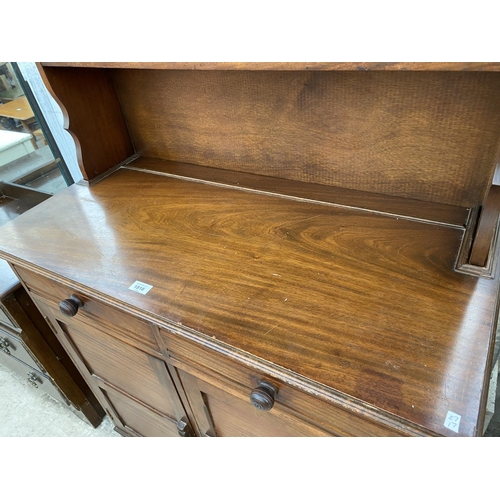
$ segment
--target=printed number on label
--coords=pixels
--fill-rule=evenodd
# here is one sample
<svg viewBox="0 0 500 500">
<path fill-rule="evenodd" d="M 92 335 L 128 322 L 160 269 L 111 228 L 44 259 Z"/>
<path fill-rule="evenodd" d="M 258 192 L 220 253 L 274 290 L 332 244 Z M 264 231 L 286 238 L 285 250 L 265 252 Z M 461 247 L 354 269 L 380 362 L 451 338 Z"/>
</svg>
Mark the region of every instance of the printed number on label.
<svg viewBox="0 0 500 500">
<path fill-rule="evenodd" d="M 135 281 L 129 288 L 129 289 L 139 293 L 144 294 L 148 293 L 153 287 L 154 286 L 139 281 Z"/>
</svg>

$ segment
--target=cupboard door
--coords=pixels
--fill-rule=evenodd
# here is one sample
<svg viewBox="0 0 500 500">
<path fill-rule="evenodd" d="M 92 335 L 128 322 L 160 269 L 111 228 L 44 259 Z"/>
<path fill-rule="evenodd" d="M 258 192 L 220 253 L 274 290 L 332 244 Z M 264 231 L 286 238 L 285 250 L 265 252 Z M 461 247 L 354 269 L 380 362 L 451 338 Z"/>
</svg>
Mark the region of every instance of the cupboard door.
<svg viewBox="0 0 500 500">
<path fill-rule="evenodd" d="M 176 371 L 180 379 L 189 402 L 201 436 L 212 437 L 299 437 L 332 436 L 329 433 L 291 414 L 276 406 L 269 411 L 258 410 L 250 402 L 248 393 L 232 385 L 226 385 L 224 388 L 220 387 L 220 381 L 214 379 L 212 384 L 207 378 L 201 379 L 182 370 L 178 369 Z"/>
<path fill-rule="evenodd" d="M 127 435 L 150 436 L 178 436 L 179 422 L 188 422 L 183 407 L 164 361 L 120 341 L 96 328 L 92 328 L 74 319 L 67 319 L 58 311 L 48 306 L 41 298 L 35 297 L 39 306 L 49 320 L 65 348 L 94 391 L 99 400 L 122 433 Z"/>
<path fill-rule="evenodd" d="M 147 408 L 130 398 L 110 387 L 102 386 L 101 390 L 105 396 L 115 415 L 115 422 L 118 418 L 120 424 L 117 426 L 129 436 L 164 437 L 179 437 L 179 434 L 176 422 L 158 413 Z"/>
</svg>

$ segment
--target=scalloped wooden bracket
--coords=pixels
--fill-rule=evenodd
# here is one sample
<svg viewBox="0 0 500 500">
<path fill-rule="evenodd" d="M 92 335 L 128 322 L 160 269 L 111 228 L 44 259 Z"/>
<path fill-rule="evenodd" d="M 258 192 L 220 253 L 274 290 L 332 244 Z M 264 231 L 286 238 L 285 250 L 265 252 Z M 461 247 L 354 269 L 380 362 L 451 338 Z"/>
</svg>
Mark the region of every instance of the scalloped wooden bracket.
<svg viewBox="0 0 500 500">
<path fill-rule="evenodd" d="M 61 110 L 63 117 L 63 127 L 70 135 L 74 142 L 75 146 L 78 165 L 85 179 L 85 168 L 83 164 L 83 161 L 80 143 L 78 139 L 74 133 L 69 129 L 70 123 L 69 115 L 64 105 L 58 97 L 54 91 L 47 77 L 43 68 L 42 64 L 37 62 L 36 66 L 39 72 L 43 82 L 47 89 L 49 93 Z"/>
<path fill-rule="evenodd" d="M 75 142 L 78 163 L 84 179 L 89 181 L 128 158 L 135 153 L 115 89 L 111 73 L 107 69 L 97 68 L 65 67 L 44 67 L 41 63 L 36 63 L 43 81 L 50 93 L 62 110 L 64 121 L 63 125 Z"/>
</svg>

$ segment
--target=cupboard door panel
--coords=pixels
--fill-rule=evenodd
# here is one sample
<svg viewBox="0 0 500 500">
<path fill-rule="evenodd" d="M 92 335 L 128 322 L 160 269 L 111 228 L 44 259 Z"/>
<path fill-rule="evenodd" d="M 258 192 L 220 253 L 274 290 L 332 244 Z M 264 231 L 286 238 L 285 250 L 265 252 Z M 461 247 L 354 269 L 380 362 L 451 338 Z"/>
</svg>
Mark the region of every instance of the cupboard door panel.
<svg viewBox="0 0 500 500">
<path fill-rule="evenodd" d="M 101 388 L 122 425 L 119 425 L 124 431 L 131 435 L 145 436 L 150 437 L 179 437 L 176 422 L 146 408 L 135 401 L 110 388 Z"/>
<path fill-rule="evenodd" d="M 270 380 L 265 373 L 228 358 L 222 354 L 190 340 L 181 337 L 163 328 L 159 330 L 170 355 L 170 363 L 191 374 L 223 390 L 229 385 L 238 386 L 244 400 L 248 401 L 250 394 L 258 385 L 261 380 Z M 360 412 L 350 411 L 321 400 L 284 382 L 277 382 L 279 391 L 276 397 L 276 405 L 288 414 L 293 413 L 300 418 L 313 422 L 313 425 L 326 429 L 333 435 L 344 436 L 400 436 L 405 435 L 404 431 L 363 416 Z"/>
<path fill-rule="evenodd" d="M 37 296 L 36 300 L 40 308 L 49 321 L 64 347 L 117 427 L 127 435 L 150 436 L 178 436 L 177 423 L 180 419 L 186 420 L 186 414 L 173 383 L 166 365 L 162 360 L 147 354 L 105 334 L 104 332 L 73 320 L 68 325 L 61 314 L 53 308 L 43 299 Z"/>
<path fill-rule="evenodd" d="M 95 329 L 91 329 L 87 326 L 79 325 L 79 329 L 66 327 L 59 321 L 57 321 L 78 350 L 90 373 L 98 378 L 110 383 L 130 395 L 166 415 L 177 417 L 179 405 L 176 400 L 176 394 L 174 390 L 165 367 L 162 361 L 141 351 L 131 347 Z"/>
</svg>

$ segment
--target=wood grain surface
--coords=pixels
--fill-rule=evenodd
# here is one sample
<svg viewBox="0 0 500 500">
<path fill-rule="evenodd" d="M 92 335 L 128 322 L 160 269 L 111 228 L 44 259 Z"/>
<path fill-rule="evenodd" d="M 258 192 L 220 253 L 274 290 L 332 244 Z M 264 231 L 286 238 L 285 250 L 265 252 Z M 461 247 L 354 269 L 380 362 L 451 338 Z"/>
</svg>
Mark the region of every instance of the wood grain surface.
<svg viewBox="0 0 500 500">
<path fill-rule="evenodd" d="M 78 161 L 84 179 L 92 179 L 132 155 L 134 151 L 123 118 L 118 100 L 109 74 L 106 70 L 98 69 L 64 68 L 64 70 L 48 67 L 44 69 L 39 65 L 40 73 L 47 88 L 62 110 L 64 118 L 64 128 L 68 130 L 75 142 Z"/>
<path fill-rule="evenodd" d="M 379 212 L 396 217 L 406 217 L 439 224 L 452 225 L 462 228 L 466 226 L 470 212 L 467 208 L 415 200 L 410 200 L 394 196 L 390 196 L 354 190 L 258 175 L 212 168 L 152 158 L 141 157 L 127 164 L 126 168 L 150 171 L 180 178 L 195 179 L 209 183 L 220 184 L 238 189 L 245 189 L 281 195 L 297 199 L 313 201 L 328 204 L 355 207 L 368 211 Z"/>
<path fill-rule="evenodd" d="M 500 186 L 496 185 L 492 185 L 485 203 L 482 209 L 470 257 L 470 264 L 482 267 L 486 266 L 488 258 L 493 241 L 492 241 L 496 231 L 500 214 Z"/>
<path fill-rule="evenodd" d="M 304 70 L 319 71 L 437 71 L 500 71 L 500 63 L 496 62 L 308 62 L 214 62 L 43 62 L 42 66 L 69 67 L 115 68 L 196 70 L 251 70 L 300 71 Z"/>
<path fill-rule="evenodd" d="M 490 186 L 500 151 L 500 74 L 492 72 L 396 72 L 218 71 L 201 72 L 185 71 L 116 69 L 111 71 L 131 138 L 137 153 L 144 156 L 249 173 L 467 207 L 481 205 Z M 86 68 L 45 68 L 60 71 L 106 71 Z"/>
<path fill-rule="evenodd" d="M 483 279 L 453 272 L 463 230 L 246 192 L 140 172 L 121 169 L 91 189 L 74 185 L 0 229 L 0 255 L 18 264 L 100 295 L 106 301 L 168 326 L 237 350 L 241 356 L 250 356 L 282 373 L 293 373 L 315 383 L 318 388 L 384 411 L 442 435 L 474 435 L 482 431 L 485 388 L 489 379 L 489 359 L 495 319 L 498 278 Z M 443 426 L 448 410 L 462 416 L 458 434 Z M 137 280 L 154 286 L 145 296 L 128 289 Z"/>
</svg>

